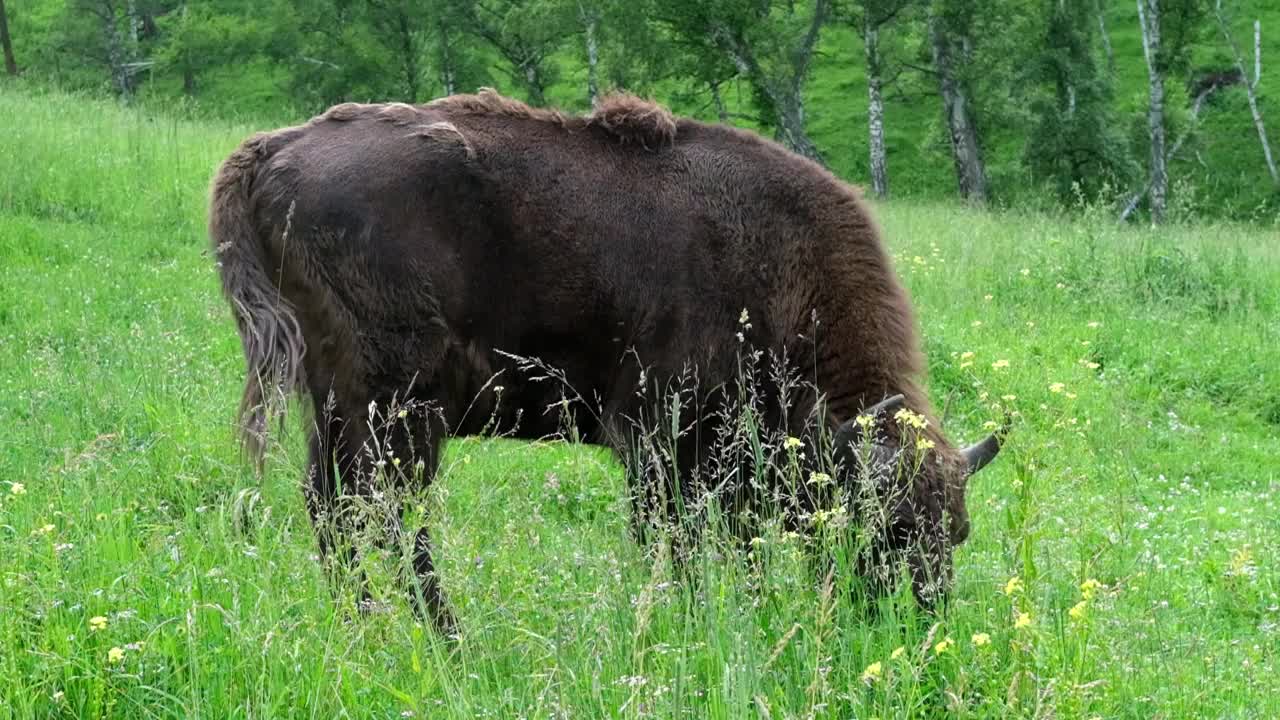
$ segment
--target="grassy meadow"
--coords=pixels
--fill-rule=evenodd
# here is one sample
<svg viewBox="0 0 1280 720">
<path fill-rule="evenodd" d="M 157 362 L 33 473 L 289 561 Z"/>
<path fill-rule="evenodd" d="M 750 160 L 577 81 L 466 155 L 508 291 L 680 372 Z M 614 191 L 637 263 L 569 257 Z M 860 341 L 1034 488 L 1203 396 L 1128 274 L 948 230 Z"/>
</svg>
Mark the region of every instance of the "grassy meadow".
<svg viewBox="0 0 1280 720">
<path fill-rule="evenodd" d="M 350 591 L 334 596 L 320 567 L 299 484 L 304 454 L 296 417 L 258 480 L 241 460 L 231 428 L 244 366 L 229 309 L 221 298 L 204 231 L 206 187 L 216 165 L 252 128 L 169 120 L 71 96 L 0 92 L 0 298 L 0 718 L 919 718 L 1270 718 L 1280 716 L 1280 237 L 1276 227 L 1201 224 L 1150 229 L 1117 227 L 1107 209 L 1081 208 L 1070 216 L 978 212 L 944 204 L 897 202 L 877 207 L 885 236 L 918 308 L 930 363 L 930 390 L 954 437 L 971 441 L 1007 409 L 1017 416 L 1002 456 L 969 484 L 973 535 L 957 553 L 955 597 L 940 617 L 919 614 L 906 593 L 885 599 L 873 614 L 811 579 L 794 539 L 773 532 L 754 545 L 764 569 L 723 554 L 701 560 L 696 585 L 678 583 L 629 539 L 621 469 L 605 452 L 568 443 L 452 442 L 431 495 L 439 568 L 465 633 L 453 653 L 414 619 L 387 573 L 372 575 L 375 592 L 392 601 L 389 613 L 355 614 Z"/>
</svg>

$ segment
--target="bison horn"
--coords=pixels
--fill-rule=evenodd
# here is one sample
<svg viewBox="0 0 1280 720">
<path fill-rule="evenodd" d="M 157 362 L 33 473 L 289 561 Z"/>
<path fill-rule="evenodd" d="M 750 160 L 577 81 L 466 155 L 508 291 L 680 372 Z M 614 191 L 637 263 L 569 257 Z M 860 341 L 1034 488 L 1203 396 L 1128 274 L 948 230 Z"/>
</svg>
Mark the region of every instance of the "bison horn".
<svg viewBox="0 0 1280 720">
<path fill-rule="evenodd" d="M 1007 433 L 1009 428 L 1007 420 L 1003 426 L 983 440 L 963 449 L 961 453 L 965 459 L 969 474 L 976 473 L 992 461 L 1000 451 L 1003 438 Z"/>
<path fill-rule="evenodd" d="M 883 411 L 887 413 L 894 411 L 903 405 L 905 397 L 901 394 L 897 394 L 885 399 L 865 410 L 861 414 L 863 415 L 874 416 Z"/>
</svg>

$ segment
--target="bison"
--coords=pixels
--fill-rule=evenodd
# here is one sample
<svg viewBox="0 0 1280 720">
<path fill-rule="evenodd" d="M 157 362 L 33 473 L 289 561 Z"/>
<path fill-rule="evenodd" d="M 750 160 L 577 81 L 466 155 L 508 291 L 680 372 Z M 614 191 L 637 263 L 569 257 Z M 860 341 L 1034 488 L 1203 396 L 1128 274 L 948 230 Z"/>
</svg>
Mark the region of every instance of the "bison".
<svg viewBox="0 0 1280 720">
<path fill-rule="evenodd" d="M 921 385 L 922 359 L 911 303 L 897 279 L 868 209 L 854 190 L 817 165 L 752 132 L 676 117 L 660 106 L 626 94 L 606 97 L 585 117 L 539 109 L 487 90 L 423 104 L 340 104 L 303 125 L 252 135 L 224 161 L 212 185 L 209 226 L 224 292 L 236 319 L 248 370 L 240 414 L 245 440 L 259 458 L 269 418 L 291 392 L 309 399 L 314 410 L 306 493 L 324 557 L 331 557 L 342 524 L 327 523 L 346 496 L 374 496 L 381 482 L 424 487 L 433 479 L 443 438 L 481 433 L 499 423 L 514 438 L 541 438 L 563 430 L 567 386 L 597 407 L 570 420 L 579 438 L 613 448 L 626 464 L 639 527 L 657 522 L 707 484 L 709 445 L 724 429 L 726 392 L 748 346 L 768 352 L 807 383 L 784 402 L 777 382 L 756 419 L 767 428 L 810 444 L 809 463 L 826 447 L 838 488 L 881 485 L 893 500 L 873 546 L 883 555 L 907 560 L 916 596 L 928 604 L 949 583 L 952 549 L 970 533 L 964 498 L 967 478 L 999 452 L 999 436 L 960 450 L 943 436 Z M 644 387 L 669 387 L 692 371 L 705 389 L 669 453 L 673 472 L 635 461 Z M 412 544 L 415 607 L 448 633 L 455 625 L 435 574 L 426 530 Z M 761 511 L 777 494 L 742 492 L 734 495 L 745 509 Z M 889 416 L 914 418 L 915 430 Z"/>
</svg>

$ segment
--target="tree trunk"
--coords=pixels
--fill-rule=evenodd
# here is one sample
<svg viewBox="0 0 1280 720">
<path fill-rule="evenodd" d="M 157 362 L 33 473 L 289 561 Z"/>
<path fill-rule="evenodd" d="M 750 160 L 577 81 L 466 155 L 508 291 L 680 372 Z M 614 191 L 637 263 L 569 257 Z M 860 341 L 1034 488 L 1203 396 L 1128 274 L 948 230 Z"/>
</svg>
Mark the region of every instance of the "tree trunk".
<svg viewBox="0 0 1280 720">
<path fill-rule="evenodd" d="M 18 76 L 18 70 L 9 32 L 7 17 L 7 12 L 3 0 L 0 0 L 0 47 L 3 51 L 4 60 L 6 72 L 11 76 Z"/>
<path fill-rule="evenodd" d="M 756 57 L 749 42 L 723 26 L 710 28 L 715 42 L 729 57 L 741 75 L 747 78 L 757 89 L 768 97 L 772 105 L 779 138 L 791 150 L 820 164 L 825 164 L 816 146 L 806 132 L 803 92 L 813 51 L 831 6 L 830 0 L 815 0 L 813 11 L 806 34 L 790 53 L 790 68 L 781 76 L 776 69 L 772 74 L 762 66 Z"/>
<path fill-rule="evenodd" d="M 529 94 L 530 104 L 538 107 L 545 106 L 546 102 L 545 97 L 545 90 L 538 67 L 532 60 L 527 60 L 522 63 L 526 87 Z"/>
<path fill-rule="evenodd" d="M 120 31 L 114 2 L 102 2 L 99 6 L 99 18 L 102 23 L 103 38 L 107 47 L 109 68 L 114 86 L 118 95 L 123 98 L 128 98 L 131 94 L 131 84 L 126 63 L 126 51 Z"/>
<path fill-rule="evenodd" d="M 1109 71 L 1114 71 L 1114 54 L 1111 42 L 1107 30 L 1105 16 L 1105 6 L 1106 0 L 1098 0 L 1098 4 L 1096 12 L 1100 35 Z"/>
<path fill-rule="evenodd" d="M 399 36 L 402 56 L 401 60 L 407 98 L 407 102 L 417 102 L 420 89 L 420 79 L 417 52 L 414 45 L 411 27 L 406 13 L 401 9 L 397 14 L 396 21 L 397 25 L 396 29 Z"/>
<path fill-rule="evenodd" d="M 987 181 L 977 132 L 972 118 L 966 90 L 956 74 L 954 63 L 952 40 L 941 26 L 941 22 L 936 16 L 930 18 L 930 32 L 934 64 L 943 101 L 945 118 L 948 126 L 959 191 L 962 197 L 977 204 L 985 204 L 987 200 Z"/>
<path fill-rule="evenodd" d="M 710 87 L 712 95 L 713 103 L 716 109 L 719 122 L 726 125 L 730 124 L 730 119 L 727 107 L 720 91 L 719 83 L 710 83 Z"/>
<path fill-rule="evenodd" d="M 456 83 L 456 73 L 448 31 L 448 27 L 442 14 L 438 18 L 437 26 L 439 38 L 441 61 L 441 81 L 446 95 L 452 95 L 457 92 Z"/>
<path fill-rule="evenodd" d="M 588 10 L 580 1 L 579 5 L 580 15 L 583 23 L 587 58 L 587 88 L 589 104 L 594 106 L 598 96 L 598 49 L 596 33 L 597 27 L 597 17 L 594 12 Z"/>
<path fill-rule="evenodd" d="M 884 108 L 882 94 L 883 81 L 881 60 L 879 48 L 878 26 L 868 17 L 865 22 L 864 43 L 866 54 L 867 77 L 869 100 L 868 116 L 869 136 L 869 160 L 873 191 L 878 198 L 886 198 L 888 194 L 887 165 L 883 123 Z"/>
<path fill-rule="evenodd" d="M 1160 223 L 1164 221 L 1168 183 L 1165 148 L 1163 69 L 1159 64 L 1160 42 L 1159 0 L 1137 0 L 1144 54 L 1149 74 L 1149 103 L 1148 122 L 1151 145 L 1150 194 L 1150 204 L 1153 223 Z"/>
<path fill-rule="evenodd" d="M 1227 21 L 1223 13 L 1221 0 L 1217 0 L 1215 13 L 1224 37 L 1232 52 L 1235 65 L 1243 80 L 1252 117 L 1262 148 L 1265 162 L 1274 184 L 1280 185 L 1280 177 L 1271 150 L 1267 136 L 1263 119 L 1258 104 L 1256 89 L 1260 81 L 1261 67 L 1260 53 L 1261 47 L 1260 21 L 1254 20 L 1254 76 L 1250 79 L 1244 65 L 1243 58 L 1231 32 Z"/>
</svg>

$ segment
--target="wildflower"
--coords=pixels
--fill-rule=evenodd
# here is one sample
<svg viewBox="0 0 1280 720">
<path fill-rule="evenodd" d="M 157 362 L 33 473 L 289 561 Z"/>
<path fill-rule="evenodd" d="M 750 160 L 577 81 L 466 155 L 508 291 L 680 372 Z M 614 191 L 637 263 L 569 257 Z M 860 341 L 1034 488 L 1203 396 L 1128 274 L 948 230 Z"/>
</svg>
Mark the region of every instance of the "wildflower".
<svg viewBox="0 0 1280 720">
<path fill-rule="evenodd" d="M 973 365 L 973 361 L 964 361 L 960 363 L 960 369 L 963 369 L 969 367 Z"/>
<path fill-rule="evenodd" d="M 816 485 L 823 486 L 831 483 L 832 479 L 829 474 L 819 471 L 813 471 L 809 477 L 809 483 Z"/>
<path fill-rule="evenodd" d="M 1024 586 L 1022 582 L 1018 576 L 1014 576 L 1005 584 L 1004 591 L 1007 596 L 1011 596 L 1023 590 Z"/>
<path fill-rule="evenodd" d="M 1096 328 L 1100 327 L 1101 323 L 1097 321 L 1091 321 L 1086 325 L 1090 328 Z"/>
<path fill-rule="evenodd" d="M 1018 396 L 1011 394 L 1001 395 L 1001 399 L 1006 402 L 1011 402 L 1016 400 Z"/>
<path fill-rule="evenodd" d="M 993 369 L 1001 369 L 1009 367 L 1009 361 L 1006 359 L 1000 359 L 991 364 Z"/>
<path fill-rule="evenodd" d="M 743 307 L 738 321 L 740 325 L 745 325 L 749 323 L 749 314 L 747 309 Z"/>
<path fill-rule="evenodd" d="M 1095 370 L 1099 368 L 1100 366 L 1098 363 L 1090 361 L 1086 361 L 1084 364 L 1088 369 Z"/>
<path fill-rule="evenodd" d="M 125 656 L 125 651 L 119 647 L 112 647 L 108 652 L 107 658 L 110 663 L 117 664 L 123 661 Z"/>
<path fill-rule="evenodd" d="M 13 482 L 10 487 L 10 493 L 13 495 L 18 496 L 22 495 L 26 493 L 26 489 L 24 484 L 19 482 Z"/>
<path fill-rule="evenodd" d="M 1068 611 L 1068 615 L 1074 620 L 1079 621 L 1084 619 L 1088 605 L 1088 600 L 1081 600 Z"/>
<path fill-rule="evenodd" d="M 966 351 L 960 354 L 960 358 L 963 360 L 968 360 L 974 357 L 975 353 L 971 351 Z"/>
<path fill-rule="evenodd" d="M 1021 629 L 1029 627 L 1032 623 L 1032 619 L 1029 613 L 1019 612 L 1016 617 L 1014 625 L 1015 629 Z"/>
<path fill-rule="evenodd" d="M 1021 275 L 1025 277 L 1029 276 L 1031 272 L 1032 271 L 1028 268 L 1023 268 L 1021 271 Z"/>
<path fill-rule="evenodd" d="M 52 524 L 45 524 L 37 530 L 37 534 L 48 534 L 53 532 L 56 530 L 56 526 Z"/>
<path fill-rule="evenodd" d="M 891 660 L 896 660 L 901 658 L 905 653 L 905 646 L 899 646 L 891 652 L 890 657 Z"/>
<path fill-rule="evenodd" d="M 897 411 L 894 416 L 895 420 L 902 425 L 918 429 L 924 429 L 927 425 L 927 420 L 922 416 L 906 408 Z"/>
<path fill-rule="evenodd" d="M 983 427 L 988 430 L 993 430 L 998 429 L 999 425 L 996 421 L 988 421 L 984 422 Z"/>
<path fill-rule="evenodd" d="M 1061 393 L 1064 391 L 1065 387 L 1064 383 L 1058 382 L 1054 382 L 1049 385 L 1050 392 L 1055 393 Z"/>
<path fill-rule="evenodd" d="M 983 632 L 973 634 L 971 639 L 974 646 L 981 647 L 988 645 L 990 642 L 990 634 Z"/>
<path fill-rule="evenodd" d="M 984 295 L 984 301 L 989 301 L 993 300 L 993 295 L 992 294 L 988 294 Z"/>
<path fill-rule="evenodd" d="M 108 621 L 106 617 L 102 616 L 95 616 L 90 618 L 88 622 L 91 631 L 99 631 L 104 629 L 107 627 Z"/>
<path fill-rule="evenodd" d="M 1067 392 L 1063 394 L 1065 395 L 1065 397 L 1069 399 L 1074 399 L 1078 396 L 1075 393 Z"/>
<path fill-rule="evenodd" d="M 855 417 L 856 424 L 863 429 L 864 432 L 868 431 L 875 425 L 875 418 L 870 415 L 861 414 Z"/>
<path fill-rule="evenodd" d="M 973 320 L 970 326 L 975 328 L 979 327 L 984 323 L 980 320 Z"/>
<path fill-rule="evenodd" d="M 936 656 L 940 656 L 950 648 L 955 643 L 950 637 L 946 637 L 934 645 L 934 652 Z"/>
<path fill-rule="evenodd" d="M 867 666 L 862 674 L 861 678 L 863 682 L 869 685 L 879 680 L 882 673 L 882 664 L 879 660 Z"/>
<path fill-rule="evenodd" d="M 926 451 L 935 447 L 935 443 L 927 438 L 921 437 L 917 439 L 916 446 L 917 450 Z"/>
<path fill-rule="evenodd" d="M 1064 283 L 1058 282 L 1056 285 L 1056 289 L 1065 289 L 1065 286 L 1066 287 Z"/>
<path fill-rule="evenodd" d="M 788 450 L 795 450 L 800 448 L 804 445 L 803 440 L 795 437 L 787 437 L 784 443 L 784 448 Z"/>
</svg>

